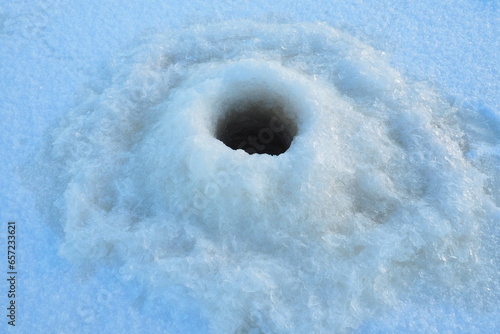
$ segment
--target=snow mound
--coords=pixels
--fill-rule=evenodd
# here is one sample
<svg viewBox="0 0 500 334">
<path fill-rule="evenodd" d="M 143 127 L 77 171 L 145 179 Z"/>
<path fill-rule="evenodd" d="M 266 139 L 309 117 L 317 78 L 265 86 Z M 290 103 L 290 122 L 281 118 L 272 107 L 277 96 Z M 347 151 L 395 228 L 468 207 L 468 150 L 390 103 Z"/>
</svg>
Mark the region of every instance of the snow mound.
<svg viewBox="0 0 500 334">
<path fill-rule="evenodd" d="M 459 108 L 451 105 L 423 83 L 410 83 L 389 65 L 384 54 L 348 35 L 323 24 L 267 24 L 248 22 L 231 22 L 168 32 L 138 40 L 95 81 L 87 98 L 66 116 L 40 161 L 51 166 L 45 200 L 56 205 L 64 240 L 61 253 L 77 262 L 114 261 L 125 276 L 137 278 L 158 295 L 179 286 L 199 301 L 215 332 L 314 333 L 345 332 L 415 292 L 444 295 L 474 288 L 478 283 L 479 226 L 489 219 L 495 189 L 486 192 L 484 185 L 493 182 L 470 161 L 470 138 L 466 136 Z"/>
</svg>

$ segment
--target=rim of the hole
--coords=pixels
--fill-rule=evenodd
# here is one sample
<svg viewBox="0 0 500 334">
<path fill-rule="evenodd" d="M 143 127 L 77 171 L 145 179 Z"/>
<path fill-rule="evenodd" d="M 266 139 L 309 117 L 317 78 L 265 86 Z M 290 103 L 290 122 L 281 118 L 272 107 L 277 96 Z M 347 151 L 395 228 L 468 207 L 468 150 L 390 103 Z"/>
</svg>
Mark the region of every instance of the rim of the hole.
<svg viewBox="0 0 500 334">
<path fill-rule="evenodd" d="M 225 108 L 217 123 L 215 137 L 226 145 L 234 150 L 242 149 L 249 154 L 258 154 L 279 155 L 285 153 L 290 147 L 298 131 L 296 119 L 283 102 L 276 99 L 268 98 L 258 98 L 256 99 L 241 99 L 233 101 Z"/>
</svg>

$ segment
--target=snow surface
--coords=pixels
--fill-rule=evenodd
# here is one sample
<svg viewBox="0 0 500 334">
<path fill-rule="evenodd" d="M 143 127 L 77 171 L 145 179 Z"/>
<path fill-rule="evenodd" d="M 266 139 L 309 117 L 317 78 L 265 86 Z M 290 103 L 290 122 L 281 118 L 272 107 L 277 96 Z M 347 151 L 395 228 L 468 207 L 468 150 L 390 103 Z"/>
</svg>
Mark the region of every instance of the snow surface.
<svg viewBox="0 0 500 334">
<path fill-rule="evenodd" d="M 127 2 L 8 1 L 0 5 L 0 96 L 2 119 L 0 181 L 1 219 L 18 221 L 20 283 L 18 325 L 13 331 L 25 333 L 235 333 L 300 333 L 499 332 L 499 267 L 498 258 L 500 210 L 499 13 L 496 1 L 372 2 L 255 1 Z M 235 107 L 252 103 L 279 109 L 297 125 L 298 132 L 287 152 L 278 156 L 250 154 L 232 150 L 215 138 L 219 121 Z"/>
</svg>

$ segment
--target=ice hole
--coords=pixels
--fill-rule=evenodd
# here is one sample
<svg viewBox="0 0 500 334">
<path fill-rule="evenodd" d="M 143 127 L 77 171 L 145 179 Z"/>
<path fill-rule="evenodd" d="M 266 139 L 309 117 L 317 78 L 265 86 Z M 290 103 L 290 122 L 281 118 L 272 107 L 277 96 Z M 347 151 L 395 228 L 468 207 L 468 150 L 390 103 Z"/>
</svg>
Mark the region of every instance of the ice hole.
<svg viewBox="0 0 500 334">
<path fill-rule="evenodd" d="M 238 101 L 231 103 L 217 124 L 216 137 L 226 145 L 235 150 L 242 149 L 249 154 L 260 154 L 279 155 L 287 151 L 297 133 L 297 126 L 293 116 L 287 114 L 283 103 L 269 99 L 269 100 Z"/>
</svg>

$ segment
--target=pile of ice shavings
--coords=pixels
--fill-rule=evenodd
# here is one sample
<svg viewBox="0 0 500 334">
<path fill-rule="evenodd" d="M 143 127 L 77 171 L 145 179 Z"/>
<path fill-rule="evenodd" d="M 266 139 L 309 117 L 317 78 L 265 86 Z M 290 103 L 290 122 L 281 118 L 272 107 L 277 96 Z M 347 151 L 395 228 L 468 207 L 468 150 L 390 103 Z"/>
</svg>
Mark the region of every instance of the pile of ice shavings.
<svg viewBox="0 0 500 334">
<path fill-rule="evenodd" d="M 46 200 L 55 203 L 64 239 L 62 254 L 78 262 L 106 261 L 118 266 L 124 275 L 138 280 L 157 296 L 181 287 L 200 303 L 215 332 L 314 333 L 344 332 L 358 327 L 366 318 L 382 313 L 416 291 L 459 299 L 479 289 L 481 225 L 490 222 L 498 189 L 483 190 L 495 179 L 469 161 L 472 134 L 467 137 L 460 108 L 451 105 L 423 83 L 411 83 L 390 67 L 383 54 L 352 37 L 322 24 L 267 24 L 248 22 L 231 22 L 167 32 L 137 40 L 91 87 L 90 95 L 68 115 L 53 135 L 52 142 L 41 160 L 51 166 Z M 255 136 L 243 135 L 256 152 L 274 139 L 290 140 L 290 147 L 280 154 L 250 154 L 242 149 L 232 149 L 218 139 L 235 118 L 240 127 L 253 122 L 255 116 L 260 123 Z M 226 138 L 238 131 L 229 129 Z"/>
</svg>

